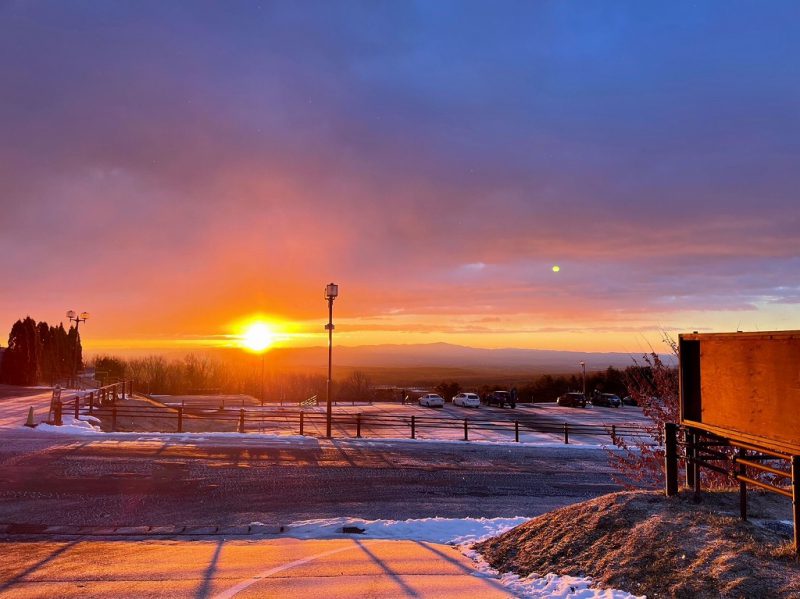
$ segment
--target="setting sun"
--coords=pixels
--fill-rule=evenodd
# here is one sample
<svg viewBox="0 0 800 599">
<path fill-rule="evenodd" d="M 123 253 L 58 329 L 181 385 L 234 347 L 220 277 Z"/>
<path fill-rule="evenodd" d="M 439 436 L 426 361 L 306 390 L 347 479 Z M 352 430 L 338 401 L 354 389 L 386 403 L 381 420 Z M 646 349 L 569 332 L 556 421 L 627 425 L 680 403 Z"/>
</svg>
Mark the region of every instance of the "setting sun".
<svg viewBox="0 0 800 599">
<path fill-rule="evenodd" d="M 242 337 L 241 342 L 244 347 L 253 351 L 262 351 L 268 348 L 274 342 L 274 335 L 270 328 L 265 323 L 254 323 L 248 327 Z"/>
</svg>

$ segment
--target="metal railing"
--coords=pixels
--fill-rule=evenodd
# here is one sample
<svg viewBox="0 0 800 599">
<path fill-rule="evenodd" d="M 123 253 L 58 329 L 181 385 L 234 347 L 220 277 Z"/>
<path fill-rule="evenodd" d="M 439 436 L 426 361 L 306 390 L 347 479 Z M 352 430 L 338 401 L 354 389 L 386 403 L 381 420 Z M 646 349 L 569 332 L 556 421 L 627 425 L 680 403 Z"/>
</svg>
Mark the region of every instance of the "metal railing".
<svg viewBox="0 0 800 599">
<path fill-rule="evenodd" d="M 456 437 L 468 441 L 473 433 L 496 432 L 500 437 L 519 442 L 524 433 L 543 433 L 553 435 L 567 445 L 573 437 L 595 436 L 608 437 L 611 442 L 620 437 L 642 437 L 649 436 L 644 427 L 636 424 L 579 424 L 567 422 L 556 422 L 535 417 L 524 417 L 500 420 L 483 417 L 450 418 L 437 416 L 380 414 L 357 412 L 340 412 L 333 415 L 332 423 L 339 435 L 360 437 L 365 436 L 381 437 L 380 433 L 392 428 L 409 439 L 419 439 L 421 433 L 427 438 L 436 438 L 435 433 L 459 431 Z M 118 431 L 123 420 L 125 429 L 136 430 L 136 420 L 173 421 L 160 432 L 186 432 L 187 424 L 192 423 L 203 427 L 202 433 L 218 430 L 243 433 L 270 430 L 291 434 L 308 435 L 325 428 L 326 414 L 320 411 L 277 408 L 239 408 L 184 405 L 171 407 L 122 405 L 111 403 L 90 410 L 111 432 Z"/>
</svg>

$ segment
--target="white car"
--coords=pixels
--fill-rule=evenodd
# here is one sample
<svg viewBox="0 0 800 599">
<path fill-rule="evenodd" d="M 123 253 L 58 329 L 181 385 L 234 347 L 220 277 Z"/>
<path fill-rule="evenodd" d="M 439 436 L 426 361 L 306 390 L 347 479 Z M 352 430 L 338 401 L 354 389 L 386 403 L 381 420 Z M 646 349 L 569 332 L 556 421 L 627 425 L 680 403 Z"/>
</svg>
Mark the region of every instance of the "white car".
<svg viewBox="0 0 800 599">
<path fill-rule="evenodd" d="M 444 399 L 439 395 L 430 393 L 422 395 L 419 399 L 419 405 L 429 407 L 444 407 Z"/>
<path fill-rule="evenodd" d="M 480 408 L 480 399 L 478 395 L 474 393 L 460 393 L 452 398 L 452 403 L 457 406 L 473 408 Z"/>
</svg>

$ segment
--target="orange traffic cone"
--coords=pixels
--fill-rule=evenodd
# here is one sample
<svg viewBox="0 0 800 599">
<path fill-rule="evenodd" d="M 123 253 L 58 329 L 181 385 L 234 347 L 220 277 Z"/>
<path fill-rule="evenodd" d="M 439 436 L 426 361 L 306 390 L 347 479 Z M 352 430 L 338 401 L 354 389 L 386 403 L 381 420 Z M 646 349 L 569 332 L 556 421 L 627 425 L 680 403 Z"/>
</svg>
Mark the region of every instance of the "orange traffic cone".
<svg viewBox="0 0 800 599">
<path fill-rule="evenodd" d="M 37 426 L 37 425 L 34 421 L 34 408 L 31 406 L 29 409 L 28 418 L 27 416 L 27 421 L 24 426 L 30 427 L 32 428 Z"/>
</svg>

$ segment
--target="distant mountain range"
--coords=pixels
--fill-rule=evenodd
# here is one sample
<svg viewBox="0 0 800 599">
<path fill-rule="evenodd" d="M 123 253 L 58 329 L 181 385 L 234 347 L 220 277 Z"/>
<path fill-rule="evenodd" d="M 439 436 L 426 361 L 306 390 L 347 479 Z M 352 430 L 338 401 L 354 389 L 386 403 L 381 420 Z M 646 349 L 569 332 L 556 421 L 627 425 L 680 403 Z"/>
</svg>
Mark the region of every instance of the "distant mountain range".
<svg viewBox="0 0 800 599">
<path fill-rule="evenodd" d="M 482 349 L 443 343 L 425 344 L 393 344 L 349 347 L 345 346 L 334 346 L 334 361 L 337 367 L 350 368 L 447 368 L 493 370 L 506 370 L 556 373 L 575 372 L 579 367 L 579 362 L 585 361 L 587 370 L 600 370 L 609 367 L 624 368 L 633 364 L 633 360 L 642 356 L 625 353 L 607 352 L 602 353 L 509 348 L 499 349 Z M 327 365 L 327 348 L 323 347 L 307 348 L 276 348 L 269 353 L 271 362 L 289 367 L 318 368 Z"/>
</svg>

